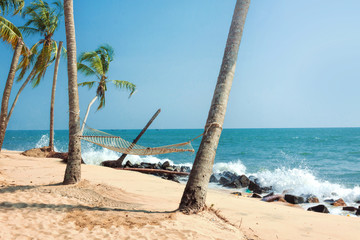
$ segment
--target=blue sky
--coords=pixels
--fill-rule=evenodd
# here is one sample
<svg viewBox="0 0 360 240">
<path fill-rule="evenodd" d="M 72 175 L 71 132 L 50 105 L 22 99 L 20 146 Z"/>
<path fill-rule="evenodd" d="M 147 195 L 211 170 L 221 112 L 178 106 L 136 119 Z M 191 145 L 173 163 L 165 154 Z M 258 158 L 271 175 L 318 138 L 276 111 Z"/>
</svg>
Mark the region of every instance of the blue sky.
<svg viewBox="0 0 360 240">
<path fill-rule="evenodd" d="M 103 129 L 141 129 L 157 109 L 163 109 L 151 128 L 203 128 L 208 112 L 219 70 L 236 0 L 182 0 L 116 0 L 92 1 L 74 1 L 77 44 L 78 53 L 93 50 L 104 42 L 113 46 L 116 56 L 110 67 L 109 79 L 126 80 L 136 84 L 138 90 L 129 100 L 127 92 L 110 86 L 106 94 L 106 108 L 97 112 L 94 105 L 88 121 L 90 126 Z M 240 48 L 237 67 L 225 120 L 224 128 L 318 127 L 360 127 L 359 93 L 360 85 L 360 1 L 311 0 L 295 1 L 282 0 L 262 1 L 253 0 L 249 10 Z M 48 129 L 51 87 L 53 70 L 51 66 L 39 87 L 33 89 L 29 85 L 21 95 L 7 129 Z M 55 129 L 68 129 L 68 107 L 66 59 L 61 59 L 56 96 Z M 2 94 L 13 51 L 4 43 L 0 43 L 0 90 Z M 88 102 L 95 96 L 95 89 L 79 88 L 81 116 L 84 116 Z M 53 38 L 65 41 L 64 24 L 64 20 Z M 24 39 L 29 46 L 37 41 L 37 36 Z M 78 73 L 78 82 L 92 80 Z M 18 82 L 13 88 L 12 100 L 20 86 Z M 11 20 L 20 26 L 23 20 L 16 17 Z"/>
</svg>

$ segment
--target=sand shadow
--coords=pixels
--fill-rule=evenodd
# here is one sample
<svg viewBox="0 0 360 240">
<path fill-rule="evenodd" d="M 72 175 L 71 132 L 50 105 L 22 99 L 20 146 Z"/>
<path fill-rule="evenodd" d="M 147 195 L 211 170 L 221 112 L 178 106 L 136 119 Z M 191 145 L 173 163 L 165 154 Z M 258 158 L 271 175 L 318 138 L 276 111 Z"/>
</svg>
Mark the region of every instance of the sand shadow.
<svg viewBox="0 0 360 240">
<path fill-rule="evenodd" d="M 18 203 L 4 202 L 0 202 L 0 209 L 4 210 L 6 209 L 11 210 L 20 209 L 31 208 L 36 210 L 37 209 L 49 209 L 57 211 L 72 210 L 77 210 L 98 211 L 102 211 L 107 212 L 111 211 L 116 212 L 131 212 L 138 213 L 161 214 L 165 214 L 174 213 L 178 211 L 178 209 L 169 211 L 150 211 L 146 210 L 130 209 L 117 208 L 101 207 L 92 207 L 84 205 L 80 205 L 60 204 L 53 204 L 33 203 L 29 204 L 29 203 L 22 202 Z"/>
<path fill-rule="evenodd" d="M 1 188 L 0 189 L 0 194 L 5 193 L 13 193 L 19 191 L 23 191 L 30 190 L 42 187 L 57 186 L 59 186 L 63 184 L 61 183 L 54 183 L 56 184 L 39 185 L 12 185 Z"/>
</svg>

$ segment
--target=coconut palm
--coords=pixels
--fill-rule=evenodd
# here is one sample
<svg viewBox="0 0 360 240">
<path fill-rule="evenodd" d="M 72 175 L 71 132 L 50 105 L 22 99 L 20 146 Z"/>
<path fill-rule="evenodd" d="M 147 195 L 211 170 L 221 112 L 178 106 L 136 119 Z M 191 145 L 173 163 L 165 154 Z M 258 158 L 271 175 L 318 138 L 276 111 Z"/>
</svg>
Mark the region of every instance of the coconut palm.
<svg viewBox="0 0 360 240">
<path fill-rule="evenodd" d="M 28 18 L 24 26 L 18 28 L 26 35 L 39 35 L 43 38 L 35 43 L 30 50 L 32 54 L 30 56 L 24 55 L 19 65 L 20 73 L 17 81 L 20 81 L 31 67 L 32 65 L 32 70 L 20 88 L 17 94 L 7 117 L 7 122 L 9 121 L 15 106 L 22 91 L 27 85 L 30 80 L 32 83 L 33 87 L 36 87 L 44 76 L 48 67 L 56 58 L 58 54 L 58 43 L 52 38 L 59 25 L 60 18 L 63 14 L 63 7 L 61 2 L 57 1 L 52 4 L 54 8 L 47 3 L 41 0 L 36 0 L 23 10 L 24 16 Z M 49 145 L 53 150 L 53 139 Z M 55 72 L 57 75 L 57 66 L 55 66 Z M 52 100 L 56 95 L 52 94 Z M 54 126 L 49 126 L 51 130 Z M 56 81 L 52 83 L 56 83 Z"/>
<path fill-rule="evenodd" d="M 207 188 L 212 170 L 218 144 L 222 130 L 222 126 L 224 121 L 226 110 L 229 95 L 235 70 L 237 57 L 248 8 L 250 4 L 250 0 L 237 0 L 228 37 L 221 67 L 208 116 L 202 140 L 198 151 L 185 189 L 181 201 L 179 208 L 182 211 L 186 213 L 196 213 L 200 211 L 204 208 L 206 199 Z"/>
<path fill-rule="evenodd" d="M 66 170 L 65 171 L 64 179 L 63 184 L 74 184 L 81 180 L 81 141 L 77 136 L 80 132 L 79 100 L 78 96 L 77 75 L 76 47 L 75 28 L 73 9 L 73 0 L 64 0 L 65 26 L 66 33 L 67 53 L 68 75 L 68 84 L 69 106 L 69 144 L 68 151 L 69 151 Z"/>
<path fill-rule="evenodd" d="M 136 85 L 130 82 L 121 80 L 109 80 L 107 74 L 109 70 L 110 63 L 114 60 L 114 51 L 112 47 L 107 44 L 103 44 L 94 51 L 89 52 L 85 52 L 80 55 L 78 62 L 78 71 L 82 72 L 86 76 L 95 76 L 98 80 L 84 82 L 77 84 L 80 86 L 87 86 L 90 90 L 95 84 L 97 85 L 96 94 L 95 98 L 91 101 L 89 105 L 85 116 L 83 125 L 82 130 L 86 121 L 90 108 L 96 99 L 99 99 L 99 104 L 97 110 L 102 109 L 105 105 L 105 93 L 107 90 L 107 83 L 111 82 L 113 84 L 118 88 L 122 88 L 130 91 L 129 98 L 134 93 L 136 89 Z"/>
<path fill-rule="evenodd" d="M 1 151 L 4 139 L 7 126 L 8 107 L 10 95 L 12 88 L 17 66 L 21 53 L 27 53 L 26 48 L 22 40 L 21 32 L 9 21 L 2 16 L 0 16 L 0 38 L 4 41 L 12 45 L 14 49 L 14 53 L 7 80 L 5 85 L 1 103 L 0 124 L 0 151 Z M 21 11 L 24 5 L 24 0 L 0 0 L 0 14 L 3 15 L 9 13 L 10 10 L 14 10 L 13 14 L 15 15 Z"/>
</svg>

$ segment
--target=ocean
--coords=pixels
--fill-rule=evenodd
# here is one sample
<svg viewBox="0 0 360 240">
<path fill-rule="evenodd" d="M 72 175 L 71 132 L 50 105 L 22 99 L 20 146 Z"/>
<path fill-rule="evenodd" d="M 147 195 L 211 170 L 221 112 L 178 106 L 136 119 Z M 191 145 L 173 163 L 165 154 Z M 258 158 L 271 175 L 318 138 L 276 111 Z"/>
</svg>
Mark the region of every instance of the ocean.
<svg viewBox="0 0 360 240">
<path fill-rule="evenodd" d="M 224 129 L 218 147 L 213 172 L 217 174 L 226 171 L 257 177 L 262 186 L 272 186 L 275 193 L 281 193 L 286 190 L 298 195 L 305 194 L 314 194 L 322 201 L 330 198 L 334 199 L 343 198 L 347 204 L 357 206 L 355 202 L 360 200 L 360 128 L 301 128 L 297 129 Z M 32 130 L 27 131 L 19 130 L 9 130 L 6 134 L 3 149 L 22 151 L 37 147 L 48 145 L 49 136 L 48 131 Z M 201 129 L 164 130 L 150 129 L 143 136 L 137 144 L 144 146 L 153 147 L 173 144 L 187 141 L 202 133 Z M 174 153 L 165 155 L 149 156 L 128 156 L 127 159 L 134 163 L 145 162 L 155 163 L 168 161 L 172 164 L 191 166 L 195 157 L 195 153 Z M 100 147 L 83 141 L 82 146 L 82 156 L 86 164 L 98 165 L 104 160 L 116 160 L 121 154 Z M 57 151 L 67 151 L 68 139 L 68 131 L 58 129 L 55 133 L 55 147 Z M 102 130 L 111 134 L 119 136 L 131 142 L 141 130 Z M 192 144 L 196 152 L 202 138 L 198 138 Z M 335 209 L 329 210 L 335 214 L 342 214 Z M 211 183 L 210 187 L 221 187 Z"/>
</svg>

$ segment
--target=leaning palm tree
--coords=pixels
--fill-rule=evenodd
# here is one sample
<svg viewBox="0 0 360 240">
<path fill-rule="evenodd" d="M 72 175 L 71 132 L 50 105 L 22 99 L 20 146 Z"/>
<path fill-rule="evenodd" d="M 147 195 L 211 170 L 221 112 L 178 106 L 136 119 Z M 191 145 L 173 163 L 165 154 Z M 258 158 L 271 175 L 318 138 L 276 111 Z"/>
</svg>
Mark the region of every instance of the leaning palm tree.
<svg viewBox="0 0 360 240">
<path fill-rule="evenodd" d="M 204 209 L 207 191 L 207 188 L 212 170 L 218 144 L 222 130 L 222 126 L 224 121 L 229 94 L 231 89 L 232 82 L 234 75 L 238 53 L 240 43 L 247 13 L 250 4 L 250 0 L 237 0 L 228 37 L 221 67 L 209 112 L 202 140 L 198 151 L 185 189 L 179 207 L 180 211 L 187 213 L 196 213 Z"/>
<path fill-rule="evenodd" d="M 18 28 L 26 35 L 39 35 L 43 38 L 35 43 L 30 50 L 32 54 L 29 56 L 23 56 L 19 65 L 20 73 L 17 81 L 20 81 L 31 67 L 32 65 L 32 70 L 20 88 L 15 98 L 6 120 L 8 123 L 9 121 L 15 106 L 21 93 L 31 80 L 33 87 L 37 87 L 45 74 L 48 66 L 56 59 L 58 54 L 60 53 L 57 42 L 52 38 L 58 27 L 60 19 L 63 14 L 63 7 L 61 2 L 59 1 L 54 2 L 52 7 L 47 3 L 40 0 L 36 0 L 24 9 L 23 13 L 28 19 L 24 26 Z M 55 72 L 57 75 L 57 66 L 55 66 Z M 55 94 L 52 94 L 52 98 L 54 98 Z M 53 144 L 49 146 L 53 149 Z M 57 60 L 55 64 L 59 64 Z M 52 82 L 56 84 L 56 81 Z"/>
<path fill-rule="evenodd" d="M 2 16 L 0 16 L 0 39 L 12 45 L 14 49 L 13 59 L 11 64 L 10 69 L 3 93 L 1 105 L 0 122 L 0 151 L 1 151 L 4 139 L 7 126 L 6 120 L 8 115 L 8 107 L 10 95 L 12 88 L 17 66 L 21 53 L 26 54 L 28 53 L 27 49 L 23 42 L 21 33 L 15 25 Z M 14 10 L 13 14 L 15 15 L 21 11 L 24 5 L 24 0 L 0 0 L 0 14 L 3 15 L 9 13 L 10 10 Z"/>
<path fill-rule="evenodd" d="M 102 109 L 105 105 L 105 93 L 107 90 L 107 83 L 111 82 L 114 85 L 119 88 L 123 88 L 131 92 L 130 93 L 129 98 L 134 93 L 136 89 L 136 85 L 130 82 L 121 80 L 109 80 L 107 74 L 109 70 L 110 63 L 114 60 L 114 50 L 110 45 L 104 44 L 99 47 L 94 51 L 89 52 L 85 52 L 80 55 L 78 62 L 78 70 L 86 76 L 95 76 L 98 80 L 84 82 L 77 84 L 80 86 L 87 86 L 90 90 L 97 83 L 96 96 L 92 100 L 89 105 L 86 113 L 81 131 L 83 130 L 91 105 L 96 101 L 94 100 L 99 99 L 99 104 L 97 110 Z"/>
<path fill-rule="evenodd" d="M 66 170 L 65 171 L 64 179 L 63 184 L 74 184 L 81 180 L 81 142 L 78 136 L 80 132 L 79 100 L 78 94 L 77 77 L 76 45 L 75 31 L 75 27 L 73 9 L 73 0 L 64 0 L 65 25 L 67 49 L 68 81 L 69 109 L 69 144 L 68 151 L 69 151 Z"/>
</svg>

